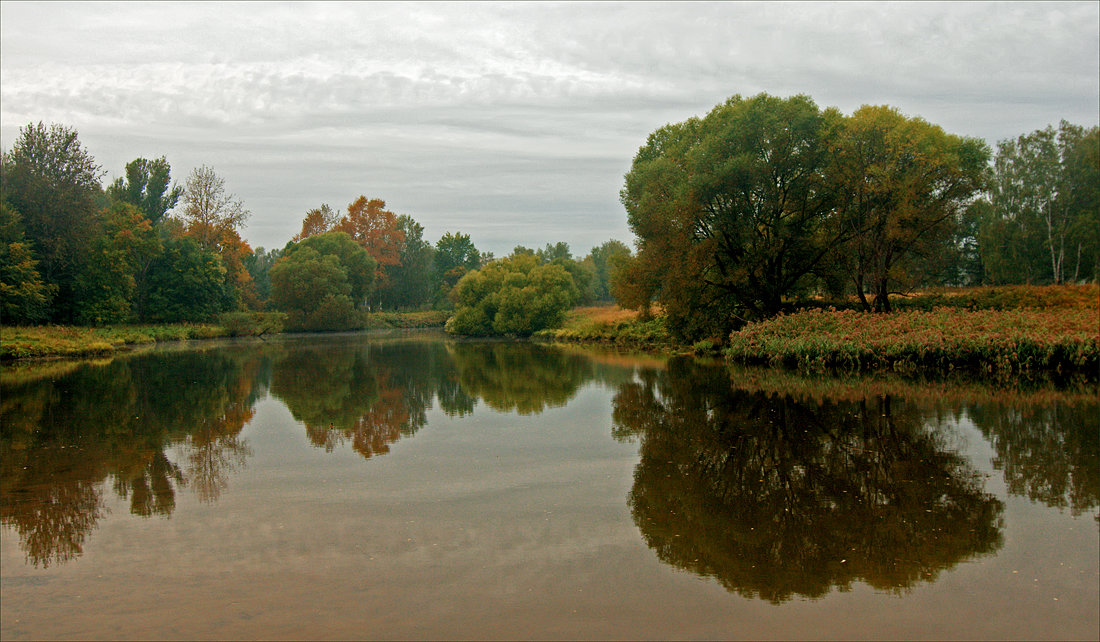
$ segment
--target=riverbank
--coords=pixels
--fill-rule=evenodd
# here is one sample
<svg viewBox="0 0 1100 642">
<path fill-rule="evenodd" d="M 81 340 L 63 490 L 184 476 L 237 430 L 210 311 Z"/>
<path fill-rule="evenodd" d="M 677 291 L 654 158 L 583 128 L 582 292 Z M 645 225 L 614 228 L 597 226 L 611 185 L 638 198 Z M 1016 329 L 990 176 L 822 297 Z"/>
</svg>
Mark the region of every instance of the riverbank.
<svg viewBox="0 0 1100 642">
<path fill-rule="evenodd" d="M 277 313 L 231 313 L 221 317 L 217 323 L 193 323 L 126 325 L 97 327 L 57 326 L 0 326 L 0 361 L 6 362 L 24 359 L 79 358 L 100 356 L 136 347 L 165 342 L 273 335 L 283 333 L 282 315 Z M 449 313 L 440 311 L 418 312 L 386 312 L 369 314 L 367 329 L 441 328 Z"/>
<path fill-rule="evenodd" d="M 939 308 L 929 312 L 917 311 L 882 314 L 829 310 L 809 310 L 748 325 L 740 331 L 732 333 L 723 354 L 732 362 L 788 367 L 817 372 L 833 371 L 858 372 L 881 370 L 905 373 L 966 371 L 978 375 L 1081 374 L 1094 379 L 1100 369 L 1100 317 L 1096 310 L 1069 309 L 967 310 Z"/>
<path fill-rule="evenodd" d="M 837 302 L 843 309 L 820 307 L 749 324 L 723 341 L 703 340 L 689 346 L 672 340 L 660 316 L 644 319 L 635 312 L 611 307 L 578 308 L 572 311 L 561 328 L 537 332 L 535 339 L 572 343 L 591 343 L 660 352 L 720 356 L 733 363 L 760 364 L 820 372 L 859 372 L 940 373 L 963 372 L 979 376 L 1044 375 L 1081 375 L 1094 380 L 1100 376 L 1100 286 L 1019 286 L 943 289 L 899 299 L 894 314 L 857 312 L 854 301 Z"/>
</svg>

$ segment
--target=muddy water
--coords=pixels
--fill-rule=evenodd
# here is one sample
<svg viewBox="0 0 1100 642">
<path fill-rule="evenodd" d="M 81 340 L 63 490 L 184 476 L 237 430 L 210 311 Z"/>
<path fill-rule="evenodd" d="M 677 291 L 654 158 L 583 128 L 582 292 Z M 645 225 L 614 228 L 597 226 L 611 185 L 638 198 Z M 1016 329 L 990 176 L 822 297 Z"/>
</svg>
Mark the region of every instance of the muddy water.
<svg viewBox="0 0 1100 642">
<path fill-rule="evenodd" d="M 0 634 L 4 639 L 477 638 L 729 638 L 1095 639 L 1100 636 L 1100 405 L 1095 387 L 1002 389 L 980 385 L 834 380 L 524 344 L 454 342 L 429 333 L 383 337 L 299 338 L 151 352 L 100 363 L 5 369 L 0 413 Z"/>
</svg>

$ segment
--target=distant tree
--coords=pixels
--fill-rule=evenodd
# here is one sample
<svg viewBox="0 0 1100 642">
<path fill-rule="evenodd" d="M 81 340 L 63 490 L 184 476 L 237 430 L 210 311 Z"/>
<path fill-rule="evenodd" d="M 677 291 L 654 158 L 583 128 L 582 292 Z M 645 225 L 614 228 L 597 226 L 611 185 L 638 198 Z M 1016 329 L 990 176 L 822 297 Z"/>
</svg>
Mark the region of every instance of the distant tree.
<svg viewBox="0 0 1100 642">
<path fill-rule="evenodd" d="M 82 146 L 74 129 L 55 124 L 48 127 L 41 122 L 21 128 L 18 137 L 0 165 L 0 195 L 20 216 L 28 247 L 39 260 L 38 268 L 44 284 L 57 290 L 51 310 L 51 320 L 70 323 L 74 319 L 76 303 L 73 287 L 79 265 L 99 233 L 99 220 L 101 189 L 99 182 L 102 172 L 86 149 Z"/>
<path fill-rule="evenodd" d="M 560 264 L 539 265 L 536 256 L 520 254 L 499 260 L 463 276 L 452 292 L 456 307 L 454 316 L 447 323 L 447 330 L 455 334 L 481 336 L 496 335 L 526 336 L 538 330 L 559 324 L 578 295 L 571 276 Z"/>
<path fill-rule="evenodd" d="M 630 248 L 622 242 L 615 240 L 609 240 L 593 248 L 587 258 L 591 260 L 594 272 L 593 284 L 592 289 L 595 300 L 602 301 L 612 300 L 611 291 L 612 276 L 617 270 L 623 259 L 632 256 Z"/>
<path fill-rule="evenodd" d="M 450 303 L 448 295 L 457 282 L 469 271 L 482 267 L 481 256 L 468 235 L 461 233 L 453 233 L 447 232 L 437 242 L 435 246 L 434 264 L 436 288 L 435 303 L 437 307 L 447 307 Z"/>
<path fill-rule="evenodd" d="M 340 220 L 334 229 L 348 234 L 366 250 L 381 268 L 400 264 L 400 250 L 404 241 L 404 233 L 399 224 L 396 215 L 391 211 L 387 210 L 385 201 L 380 199 L 368 199 L 364 196 L 360 196 L 348 206 L 346 215 Z"/>
<path fill-rule="evenodd" d="M 989 190 L 990 207 L 978 231 L 983 263 L 991 282 L 1061 283 L 1082 278 L 1097 278 L 1096 262 L 1100 260 L 1097 229 L 1100 225 L 1100 199 L 1097 195 L 1100 172 L 1097 161 L 1100 129 L 1083 127 L 1062 121 L 1056 131 L 1052 126 L 998 143 Z"/>
<path fill-rule="evenodd" d="M 982 178 L 990 153 L 982 140 L 951 135 L 919 118 L 909 118 L 889 106 L 863 106 L 844 120 L 832 142 L 830 176 L 834 179 L 839 228 L 833 238 L 850 237 L 837 259 L 848 258 L 854 289 L 867 310 L 872 309 L 864 294 L 869 289 L 874 295 L 874 310 L 890 312 L 889 293 L 906 292 L 919 284 L 925 266 L 943 264 L 944 257 L 958 252 L 951 244 L 958 222 L 982 186 Z"/>
<path fill-rule="evenodd" d="M 114 183 L 107 188 L 107 195 L 116 201 L 128 203 L 136 207 L 155 225 L 176 205 L 183 194 L 183 188 L 176 185 L 169 187 L 170 179 L 170 166 L 165 157 L 152 160 L 138 158 L 125 165 L 126 177 L 116 179 Z"/>
<path fill-rule="evenodd" d="M 340 214 L 328 204 L 323 204 L 318 208 L 313 208 L 307 212 L 302 224 L 302 230 L 292 240 L 296 242 L 306 238 L 333 230 L 340 221 Z"/>
<path fill-rule="evenodd" d="M 568 243 L 562 242 L 558 242 L 554 244 L 547 243 L 545 248 L 536 251 L 536 255 L 541 263 L 550 263 L 557 259 L 570 260 L 573 258 Z"/>
<path fill-rule="evenodd" d="M 398 225 L 403 232 L 404 238 L 399 254 L 399 263 L 386 269 L 388 284 L 377 292 L 383 308 L 415 308 L 430 302 L 433 288 L 433 263 L 435 251 L 431 244 L 423 239 L 423 227 L 408 215 L 401 215 L 397 217 Z"/>
<path fill-rule="evenodd" d="M 248 219 L 250 213 L 236 197 L 225 190 L 225 180 L 217 175 L 213 169 L 204 165 L 194 169 L 187 179 L 184 194 L 184 208 L 182 216 L 189 235 L 196 239 L 203 250 L 218 249 L 219 244 L 231 236 L 228 232 L 236 233 Z"/>
<path fill-rule="evenodd" d="M 244 265 L 252 278 L 257 296 L 260 301 L 267 301 L 270 297 L 270 279 L 269 270 L 282 254 L 282 250 L 277 248 L 269 251 L 262 247 L 257 247 L 252 253 L 244 258 Z"/>
</svg>

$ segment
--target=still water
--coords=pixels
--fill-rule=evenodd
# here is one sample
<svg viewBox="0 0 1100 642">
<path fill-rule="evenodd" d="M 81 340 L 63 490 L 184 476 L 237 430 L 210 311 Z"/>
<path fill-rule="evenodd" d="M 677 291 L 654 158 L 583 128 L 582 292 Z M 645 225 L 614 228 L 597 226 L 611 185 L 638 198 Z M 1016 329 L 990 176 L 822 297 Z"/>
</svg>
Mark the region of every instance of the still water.
<svg viewBox="0 0 1100 642">
<path fill-rule="evenodd" d="M 97 363 L 5 367 L 0 423 L 0 636 L 5 640 L 55 638 L 602 638 L 1095 639 L 1100 637 L 1100 402 L 1095 384 L 1056 389 L 813 377 L 520 343 L 456 342 L 430 333 L 276 339 L 156 350 Z"/>
</svg>

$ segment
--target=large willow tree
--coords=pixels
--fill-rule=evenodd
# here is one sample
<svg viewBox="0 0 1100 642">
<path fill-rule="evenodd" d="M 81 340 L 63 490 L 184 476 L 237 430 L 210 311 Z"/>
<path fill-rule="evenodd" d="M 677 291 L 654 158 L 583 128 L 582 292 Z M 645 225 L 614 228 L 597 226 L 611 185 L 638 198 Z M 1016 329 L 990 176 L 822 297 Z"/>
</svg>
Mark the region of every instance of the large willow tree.
<svg viewBox="0 0 1100 642">
<path fill-rule="evenodd" d="M 953 136 L 919 118 L 909 118 L 888 107 L 864 107 L 847 118 L 834 109 L 820 110 L 808 96 L 781 98 L 761 94 L 751 98 L 732 97 L 703 117 L 668 125 L 654 132 L 636 155 L 621 195 L 638 248 L 637 258 L 626 266 L 616 283 L 616 296 L 625 306 L 645 308 L 655 301 L 664 307 L 669 330 L 681 340 L 723 336 L 746 321 L 774 316 L 819 285 L 821 279 L 845 275 L 859 296 L 872 292 L 876 310 L 889 311 L 889 294 L 919 285 L 923 274 L 947 253 L 955 226 L 978 191 L 989 151 L 981 140 Z"/>
<path fill-rule="evenodd" d="M 825 170 L 828 163 L 828 137 L 842 118 L 835 110 L 821 111 L 808 96 L 783 99 L 762 94 L 751 98 L 732 97 L 704 117 L 666 126 L 653 133 L 636 155 L 621 194 L 630 226 L 637 237 L 638 255 L 623 277 L 637 286 L 618 290 L 627 294 L 626 305 L 643 306 L 656 299 L 664 306 L 670 330 L 679 337 L 722 336 L 744 321 L 774 315 L 836 241 L 837 229 L 824 225 L 833 211 L 833 194 Z"/>
</svg>

